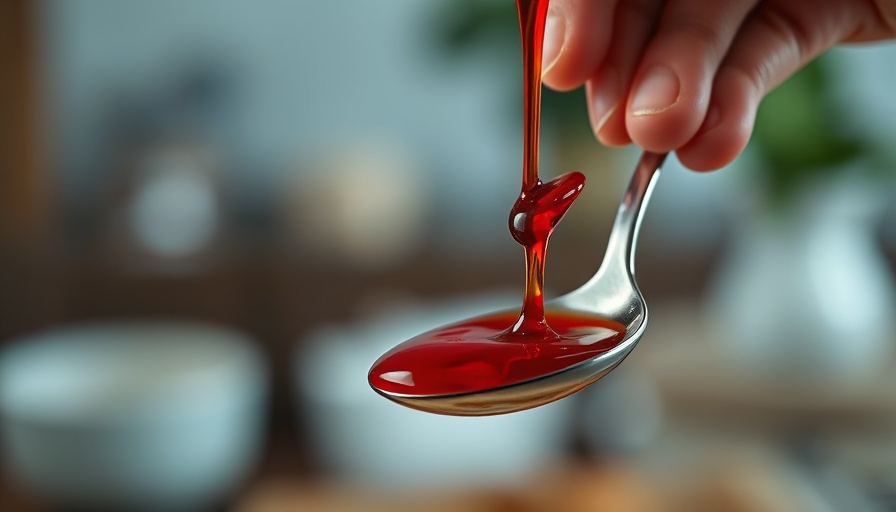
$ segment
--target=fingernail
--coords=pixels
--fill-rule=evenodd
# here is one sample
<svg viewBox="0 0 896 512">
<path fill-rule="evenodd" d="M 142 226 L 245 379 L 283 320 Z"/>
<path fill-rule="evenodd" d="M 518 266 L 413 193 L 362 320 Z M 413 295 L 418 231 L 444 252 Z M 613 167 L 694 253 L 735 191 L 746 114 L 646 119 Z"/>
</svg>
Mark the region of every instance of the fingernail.
<svg viewBox="0 0 896 512">
<path fill-rule="evenodd" d="M 596 136 L 601 130 L 618 105 L 620 93 L 620 86 L 618 78 L 618 74 L 614 69 L 609 69 L 600 74 L 600 78 L 596 81 L 592 90 L 591 113 L 591 118 L 593 130 Z"/>
<path fill-rule="evenodd" d="M 676 74 L 669 67 L 661 66 L 650 71 L 640 84 L 632 100 L 631 107 L 633 116 L 655 115 L 669 109 L 677 103 L 680 93 L 680 82 Z"/>
<path fill-rule="evenodd" d="M 547 74 L 554 65 L 560 55 L 565 44 L 566 30 L 566 23 L 562 16 L 549 12 L 546 19 L 542 53 L 542 58 L 543 68 L 542 75 Z"/>
</svg>

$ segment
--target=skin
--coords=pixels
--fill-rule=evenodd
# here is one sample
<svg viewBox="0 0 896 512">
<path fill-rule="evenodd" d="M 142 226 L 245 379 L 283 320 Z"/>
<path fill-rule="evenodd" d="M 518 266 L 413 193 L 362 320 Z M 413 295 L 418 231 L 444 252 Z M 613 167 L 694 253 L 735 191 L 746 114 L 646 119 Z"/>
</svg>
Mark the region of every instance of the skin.
<svg viewBox="0 0 896 512">
<path fill-rule="evenodd" d="M 546 26 L 543 81 L 547 86 L 562 91 L 585 85 L 592 127 L 598 140 L 609 147 L 633 143 L 651 152 L 676 151 L 680 161 L 692 170 L 715 170 L 733 161 L 744 149 L 752 132 L 758 105 L 766 94 L 814 58 L 838 43 L 859 43 L 896 38 L 896 0 L 552 0 Z"/>
</svg>

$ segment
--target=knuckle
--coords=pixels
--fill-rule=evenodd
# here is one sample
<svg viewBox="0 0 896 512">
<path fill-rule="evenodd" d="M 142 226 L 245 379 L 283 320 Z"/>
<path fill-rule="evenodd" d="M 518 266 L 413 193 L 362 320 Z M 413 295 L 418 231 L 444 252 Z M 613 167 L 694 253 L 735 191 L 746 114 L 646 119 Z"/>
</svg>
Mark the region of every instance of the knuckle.
<svg viewBox="0 0 896 512">
<path fill-rule="evenodd" d="M 892 0 L 874 0 L 873 3 L 880 23 L 888 33 L 896 33 L 896 1 Z"/>
<path fill-rule="evenodd" d="M 801 21 L 800 17 L 794 16 L 784 9 L 765 8 L 759 10 L 757 14 L 759 21 L 765 25 L 770 32 L 783 42 L 786 50 L 791 52 L 795 55 L 797 62 L 805 62 L 818 51 L 820 44 L 814 30 Z"/>
<path fill-rule="evenodd" d="M 718 24 L 714 24 L 693 16 L 680 16 L 670 21 L 669 26 L 670 31 L 679 36 L 693 39 L 699 44 L 713 48 L 721 48 L 724 38 L 721 29 Z"/>
</svg>

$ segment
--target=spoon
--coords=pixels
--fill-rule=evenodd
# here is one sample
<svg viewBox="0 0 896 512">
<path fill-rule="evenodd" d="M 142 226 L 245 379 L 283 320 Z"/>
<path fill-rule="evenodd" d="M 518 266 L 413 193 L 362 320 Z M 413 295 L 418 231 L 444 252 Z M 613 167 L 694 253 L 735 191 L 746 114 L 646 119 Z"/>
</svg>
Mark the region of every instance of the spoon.
<svg viewBox="0 0 896 512">
<path fill-rule="evenodd" d="M 642 337 L 647 324 L 647 307 L 634 279 L 634 265 L 635 247 L 644 207 L 648 201 L 666 154 L 644 152 L 631 178 L 619 208 L 612 228 L 603 262 L 594 276 L 578 289 L 545 303 L 545 311 L 549 316 L 568 315 L 602 318 L 621 326 L 621 335 L 612 347 L 587 360 L 577 362 L 555 371 L 508 385 L 486 386 L 470 391 L 441 394 L 413 394 L 413 381 L 409 372 L 389 372 L 397 375 L 377 374 L 378 365 L 392 353 L 384 355 L 372 368 L 369 378 L 372 387 L 381 395 L 404 406 L 432 413 L 462 416 L 482 416 L 510 413 L 544 405 L 567 396 L 593 383 L 614 369 L 631 351 Z M 398 392 L 381 384 L 390 379 L 407 379 L 408 392 Z M 401 344 L 393 352 L 402 349 Z"/>
</svg>

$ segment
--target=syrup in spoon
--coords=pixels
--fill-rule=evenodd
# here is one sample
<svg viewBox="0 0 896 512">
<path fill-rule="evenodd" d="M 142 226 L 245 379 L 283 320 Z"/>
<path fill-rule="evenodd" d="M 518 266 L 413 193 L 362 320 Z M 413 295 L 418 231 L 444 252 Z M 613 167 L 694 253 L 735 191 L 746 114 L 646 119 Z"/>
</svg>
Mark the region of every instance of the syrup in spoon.
<svg viewBox="0 0 896 512">
<path fill-rule="evenodd" d="M 541 93 L 541 60 L 543 32 L 548 0 L 517 0 L 522 38 L 524 73 L 524 146 L 522 191 L 511 211 L 509 223 L 512 237 L 526 249 L 526 291 L 521 312 L 500 312 L 446 326 L 414 337 L 389 351 L 373 364 L 367 379 L 378 393 L 403 405 L 435 413 L 459 415 L 485 415 L 511 412 L 539 406 L 572 393 L 601 377 L 621 361 L 639 339 L 646 321 L 646 309 L 631 277 L 631 258 L 642 202 L 648 193 L 663 156 L 647 154 L 642 160 L 618 213 L 605 260 L 597 274 L 583 288 L 554 301 L 546 313 L 543 292 L 546 249 L 551 232 L 584 187 L 584 175 L 574 171 L 543 184 L 538 174 L 538 148 Z"/>
</svg>

